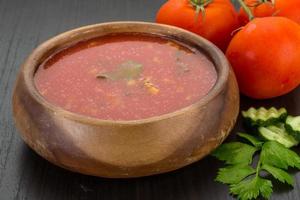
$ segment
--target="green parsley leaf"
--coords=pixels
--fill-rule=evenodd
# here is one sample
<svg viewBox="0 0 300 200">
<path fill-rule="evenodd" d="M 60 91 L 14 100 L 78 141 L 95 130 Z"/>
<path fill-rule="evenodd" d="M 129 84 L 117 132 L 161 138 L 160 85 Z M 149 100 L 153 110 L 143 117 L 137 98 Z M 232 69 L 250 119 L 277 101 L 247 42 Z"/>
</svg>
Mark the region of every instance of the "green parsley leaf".
<svg viewBox="0 0 300 200">
<path fill-rule="evenodd" d="M 239 132 L 238 135 L 243 138 L 247 140 L 254 146 L 259 148 L 262 147 L 263 143 L 263 141 L 258 140 L 258 139 L 251 135 L 244 133 Z"/>
<path fill-rule="evenodd" d="M 275 141 L 268 141 L 266 142 L 265 142 L 262 148 L 261 154 L 261 158 L 260 158 L 263 165 L 269 165 L 277 167 L 283 169 L 288 169 L 288 167 L 292 167 L 300 169 L 300 158 L 297 153 L 285 147 L 281 144 Z"/>
<path fill-rule="evenodd" d="M 230 142 L 232 143 L 223 144 L 215 150 L 212 154 L 212 155 L 220 160 L 225 161 L 226 164 L 240 164 L 242 163 L 249 164 L 252 162 L 252 158 L 254 154 L 258 149 L 255 147 L 239 142 Z"/>
<path fill-rule="evenodd" d="M 238 165 L 230 166 L 223 168 L 219 169 L 218 174 L 217 178 L 216 176 L 216 181 L 227 184 L 234 184 L 238 183 L 250 175 L 254 174 L 257 171 L 251 167 L 247 165 L 245 165 L 241 164 L 243 165 Z"/>
<path fill-rule="evenodd" d="M 143 65 L 134 61 L 128 60 L 130 61 L 126 61 L 120 64 L 116 70 L 110 72 L 106 72 L 98 74 L 97 77 L 97 78 L 115 80 L 123 80 L 121 79 L 129 80 L 134 79 L 139 77 L 142 71 L 143 67 Z"/>
<path fill-rule="evenodd" d="M 273 177 L 277 179 L 283 183 L 287 183 L 292 186 L 293 186 L 294 181 L 292 176 L 283 170 L 279 168 L 278 168 L 265 164 L 264 166 L 263 164 L 261 168 L 265 170 L 270 173 Z"/>
<path fill-rule="evenodd" d="M 240 142 L 235 142 L 224 144 L 215 150 L 212 155 L 218 159 L 226 162 L 229 166 L 219 169 L 218 174 L 215 180 L 229 185 L 231 194 L 236 195 L 239 200 L 249 200 L 261 197 L 269 199 L 272 192 L 272 182 L 265 177 L 260 176 L 262 171 L 272 176 L 279 181 L 293 186 L 294 182 L 294 177 L 287 172 L 288 167 L 292 167 L 300 169 L 300 156 L 295 152 L 288 148 L 288 147 L 299 144 L 291 140 L 295 144 L 287 146 L 286 141 L 290 136 L 285 133 L 284 124 L 282 123 L 278 123 L 268 127 L 265 127 L 266 122 L 272 122 L 268 118 L 274 114 L 268 114 L 269 111 L 264 108 L 256 109 L 252 108 L 248 113 L 243 113 L 243 115 L 247 114 L 251 114 L 252 111 L 256 112 L 261 111 L 259 115 L 252 116 L 251 120 L 260 120 L 260 116 L 262 124 L 256 124 L 256 129 L 265 131 L 264 132 L 260 131 L 261 136 L 263 136 L 264 140 L 255 135 L 250 135 L 246 133 L 237 133 L 241 138 L 246 139 L 249 144 L 245 144 Z M 249 165 L 252 161 L 253 156 L 256 151 L 258 151 L 259 160 L 255 167 Z M 283 108 L 284 114 L 280 114 L 279 118 L 286 117 L 287 113 Z M 273 132 L 271 134 L 265 130 L 266 128 Z M 280 143 L 281 141 L 285 141 L 284 145 Z M 276 139 L 280 138 L 281 139 L 278 143 Z"/>
<path fill-rule="evenodd" d="M 238 199 L 244 200 L 248 200 L 255 199 L 260 195 L 264 197 L 265 198 L 269 198 L 272 192 L 272 185 L 271 181 L 262 178 L 258 176 L 255 176 L 254 178 L 241 181 L 240 183 L 231 185 L 230 187 L 230 191 L 233 195 L 237 195 L 238 197 Z"/>
</svg>

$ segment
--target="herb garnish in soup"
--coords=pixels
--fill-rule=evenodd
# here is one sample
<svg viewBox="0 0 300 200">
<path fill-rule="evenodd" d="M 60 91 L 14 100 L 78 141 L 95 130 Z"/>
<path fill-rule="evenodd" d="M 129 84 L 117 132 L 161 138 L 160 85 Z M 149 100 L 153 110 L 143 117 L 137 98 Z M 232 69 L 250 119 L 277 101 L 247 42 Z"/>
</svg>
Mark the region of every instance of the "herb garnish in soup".
<svg viewBox="0 0 300 200">
<path fill-rule="evenodd" d="M 202 53 L 198 50 L 169 39 L 149 35 L 127 34 L 105 36 L 81 42 L 54 55 L 44 62 L 37 70 L 35 77 L 35 83 L 38 90 L 43 97 L 51 103 L 75 113 L 106 120 L 131 120 L 142 119 L 169 113 L 193 104 L 206 95 L 216 82 L 217 74 L 213 63 Z"/>
</svg>

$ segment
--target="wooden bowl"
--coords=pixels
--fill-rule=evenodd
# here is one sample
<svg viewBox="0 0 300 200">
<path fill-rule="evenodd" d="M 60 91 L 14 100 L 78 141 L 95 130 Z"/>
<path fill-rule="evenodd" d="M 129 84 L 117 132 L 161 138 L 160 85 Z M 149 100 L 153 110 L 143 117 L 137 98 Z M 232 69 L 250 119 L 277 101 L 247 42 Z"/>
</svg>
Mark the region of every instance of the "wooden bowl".
<svg viewBox="0 0 300 200">
<path fill-rule="evenodd" d="M 239 93 L 235 77 L 229 64 L 222 52 L 210 42 L 192 33 L 176 27 L 151 23 L 139 22 L 113 22 L 86 26 L 63 33 L 43 43 L 34 50 L 24 63 L 17 77 L 13 95 L 13 112 L 16 125 L 20 131 L 22 137 L 27 144 L 40 155 L 54 164 L 67 169 L 89 175 L 118 178 L 146 176 L 171 171 L 187 165 L 199 160 L 216 148 L 227 136 L 235 123 L 239 109 Z M 141 120 L 119 121 L 103 120 L 85 116 L 67 111 L 46 101 L 37 90 L 34 83 L 34 75 L 36 70 L 45 59 L 57 52 L 80 41 L 113 33 L 125 33 L 123 32 L 149 33 L 173 38 L 197 47 L 205 53 L 213 62 L 216 68 L 218 75 L 216 84 L 207 95 L 196 103 L 174 112 Z"/>
</svg>

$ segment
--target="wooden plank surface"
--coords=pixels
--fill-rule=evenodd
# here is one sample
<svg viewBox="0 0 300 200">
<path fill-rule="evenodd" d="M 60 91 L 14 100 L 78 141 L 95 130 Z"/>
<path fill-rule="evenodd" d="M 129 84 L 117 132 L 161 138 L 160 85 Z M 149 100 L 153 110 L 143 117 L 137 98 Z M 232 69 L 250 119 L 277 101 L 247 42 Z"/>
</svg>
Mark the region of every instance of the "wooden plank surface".
<svg viewBox="0 0 300 200">
<path fill-rule="evenodd" d="M 170 173 L 149 177 L 123 180 L 115 179 L 106 179 L 76 174 L 57 167 L 44 160 L 28 148 L 22 141 L 14 125 L 11 112 L 11 98 L 14 81 L 19 67 L 27 55 L 41 42 L 61 32 L 84 25 L 109 21 L 128 20 L 153 21 L 157 9 L 165 0 L 49 0 L 0 0 L 0 200 L 50 200 L 87 199 L 111 199 L 146 200 L 150 199 L 161 200 L 220 200 L 233 199 L 228 194 L 228 190 L 226 186 L 213 182 L 220 163 L 210 157 L 204 159 L 192 165 Z M 284 97 L 266 101 L 255 101 L 242 97 L 242 108 L 263 105 L 285 106 L 293 114 L 300 114 L 300 88 Z M 295 189 L 275 184 L 276 193 L 271 197 L 275 200 L 300 200 L 300 173 L 297 173 Z M 241 130 L 240 120 L 234 130 Z M 229 140 L 235 137 L 233 132 Z"/>
</svg>

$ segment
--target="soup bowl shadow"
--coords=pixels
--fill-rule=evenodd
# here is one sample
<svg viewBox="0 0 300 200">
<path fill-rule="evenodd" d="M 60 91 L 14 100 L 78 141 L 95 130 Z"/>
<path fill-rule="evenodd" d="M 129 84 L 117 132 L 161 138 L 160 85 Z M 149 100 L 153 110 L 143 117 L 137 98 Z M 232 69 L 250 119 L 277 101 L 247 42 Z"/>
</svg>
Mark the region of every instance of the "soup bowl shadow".
<svg viewBox="0 0 300 200">
<path fill-rule="evenodd" d="M 158 24 L 142 22 L 111 22 L 82 27 L 61 34 L 45 42 L 36 48 L 26 60 L 21 68 L 16 81 L 12 99 L 14 119 L 24 141 L 35 151 L 44 158 L 61 167 L 84 174 L 104 177 L 117 178 L 138 177 L 162 173 L 174 170 L 195 162 L 207 155 L 219 145 L 227 137 L 234 125 L 239 111 L 239 95 L 237 83 L 233 72 L 224 54 L 210 42 L 192 33 L 176 27 Z M 145 119 L 124 121 L 103 120 L 70 112 L 48 102 L 37 90 L 34 84 L 34 75 L 39 65 L 52 55 L 59 51 L 82 41 L 110 34 L 117 34 L 120 33 L 135 33 L 148 34 L 171 38 L 195 47 L 205 54 L 213 63 L 216 69 L 218 77 L 214 86 L 207 95 L 194 104 L 170 113 Z"/>
</svg>

